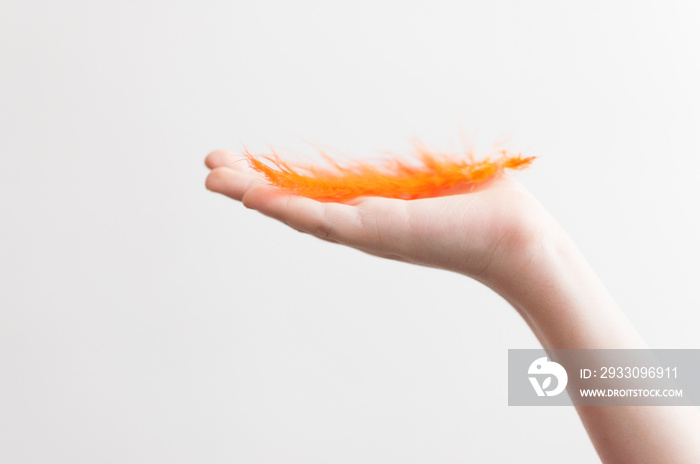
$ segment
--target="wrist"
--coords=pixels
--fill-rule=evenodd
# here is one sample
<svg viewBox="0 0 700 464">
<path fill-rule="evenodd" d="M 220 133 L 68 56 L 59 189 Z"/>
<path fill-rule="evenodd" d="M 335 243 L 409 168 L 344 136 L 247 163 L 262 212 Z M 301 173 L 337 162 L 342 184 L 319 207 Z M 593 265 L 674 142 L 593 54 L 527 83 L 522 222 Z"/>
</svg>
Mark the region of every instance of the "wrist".
<svg viewBox="0 0 700 464">
<path fill-rule="evenodd" d="M 614 300 L 568 235 L 550 216 L 549 217 L 524 232 L 510 244 L 518 249 L 511 250 L 503 264 L 495 267 L 480 280 L 501 295 L 521 314 L 545 348 L 642 348 L 644 344 L 628 320 L 620 310 Z"/>
</svg>

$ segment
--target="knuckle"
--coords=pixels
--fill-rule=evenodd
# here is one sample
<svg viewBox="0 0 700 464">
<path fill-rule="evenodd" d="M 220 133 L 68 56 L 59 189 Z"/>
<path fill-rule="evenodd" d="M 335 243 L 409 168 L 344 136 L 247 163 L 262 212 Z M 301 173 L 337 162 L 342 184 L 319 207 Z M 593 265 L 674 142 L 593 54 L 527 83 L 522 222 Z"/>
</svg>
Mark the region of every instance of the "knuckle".
<svg viewBox="0 0 700 464">
<path fill-rule="evenodd" d="M 334 236 L 334 228 L 328 224 L 323 223 L 316 226 L 311 232 L 315 236 L 322 239 L 327 240 L 331 240 Z"/>
</svg>

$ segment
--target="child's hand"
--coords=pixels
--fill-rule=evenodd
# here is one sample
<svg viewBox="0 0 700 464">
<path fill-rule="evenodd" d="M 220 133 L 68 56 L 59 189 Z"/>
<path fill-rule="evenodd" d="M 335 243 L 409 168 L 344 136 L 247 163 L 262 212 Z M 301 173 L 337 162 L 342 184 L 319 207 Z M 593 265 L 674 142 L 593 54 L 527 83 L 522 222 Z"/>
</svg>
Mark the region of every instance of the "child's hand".
<svg viewBox="0 0 700 464">
<path fill-rule="evenodd" d="M 246 206 L 320 238 L 354 247 L 377 256 L 456 271 L 478 279 L 498 292 L 521 313 L 545 348 L 576 349 L 626 348 L 638 349 L 646 347 L 575 246 L 551 217 L 521 185 L 507 177 L 500 177 L 472 192 L 410 201 L 381 198 L 360 198 L 351 204 L 324 203 L 279 191 L 267 185 L 242 159 L 224 151 L 216 151 L 207 156 L 206 165 L 213 170 L 207 179 L 206 188 L 244 202 Z M 696 439 L 700 416 L 695 408 L 600 407 L 577 407 L 583 423 L 604 463 L 651 462 L 700 462 L 700 447 Z"/>
<path fill-rule="evenodd" d="M 459 193 L 448 196 L 407 201 L 403 200 L 371 197 L 357 199 L 352 204 L 324 203 L 280 191 L 266 184 L 259 174 L 249 167 L 246 160 L 225 151 L 215 151 L 206 158 L 206 165 L 212 170 L 206 181 L 207 188 L 240 201 L 247 207 L 279 220 L 300 231 L 311 234 L 322 239 L 347 245 L 377 256 L 460 272 L 490 284 L 495 279 L 508 278 L 512 271 L 522 266 L 548 230 L 551 223 L 550 217 L 533 197 L 517 182 L 506 176 L 494 180 L 470 193 Z"/>
</svg>

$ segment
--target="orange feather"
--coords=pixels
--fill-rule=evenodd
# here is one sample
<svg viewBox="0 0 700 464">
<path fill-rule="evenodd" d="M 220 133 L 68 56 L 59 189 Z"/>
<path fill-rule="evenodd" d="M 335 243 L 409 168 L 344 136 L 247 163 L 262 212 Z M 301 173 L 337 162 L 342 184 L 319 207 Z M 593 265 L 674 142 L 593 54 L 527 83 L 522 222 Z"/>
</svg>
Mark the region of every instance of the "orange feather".
<svg viewBox="0 0 700 464">
<path fill-rule="evenodd" d="M 411 163 L 398 159 L 387 159 L 380 165 L 367 162 L 355 161 L 343 166 L 326 157 L 330 165 L 326 168 L 296 165 L 283 161 L 275 155 L 253 155 L 246 151 L 245 155 L 251 167 L 263 175 L 269 183 L 280 189 L 320 201 L 342 202 L 363 196 L 373 196 L 404 199 L 414 199 L 438 196 L 448 190 L 457 187 L 465 190 L 503 173 L 507 169 L 524 169 L 536 158 L 501 151 L 495 159 L 487 158 L 481 161 L 474 161 L 470 155 L 468 160 L 454 155 L 436 154 L 420 146 L 416 149 L 417 163 Z"/>
</svg>

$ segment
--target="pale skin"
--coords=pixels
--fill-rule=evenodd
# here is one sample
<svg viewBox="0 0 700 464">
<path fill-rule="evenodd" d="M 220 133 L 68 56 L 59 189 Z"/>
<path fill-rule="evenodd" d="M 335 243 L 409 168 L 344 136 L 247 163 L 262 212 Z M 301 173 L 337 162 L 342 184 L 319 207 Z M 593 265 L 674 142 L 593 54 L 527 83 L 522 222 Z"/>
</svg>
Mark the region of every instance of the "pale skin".
<svg viewBox="0 0 700 464">
<path fill-rule="evenodd" d="M 561 349 L 646 348 L 644 343 L 565 232 L 532 195 L 512 177 L 502 176 L 476 189 L 457 189 L 444 196 L 410 201 L 370 197 L 357 199 L 352 204 L 324 203 L 279 191 L 269 185 L 240 157 L 220 149 L 208 155 L 205 164 L 212 170 L 206 180 L 206 187 L 303 232 L 381 257 L 453 271 L 478 280 L 505 298 L 523 317 L 544 347 Z M 605 464 L 640 463 L 700 463 L 700 411 L 692 407 L 623 407 L 579 406 L 577 411 L 601 459 Z"/>
</svg>

